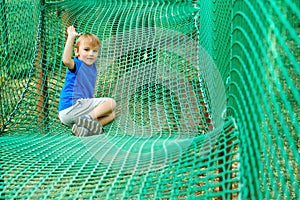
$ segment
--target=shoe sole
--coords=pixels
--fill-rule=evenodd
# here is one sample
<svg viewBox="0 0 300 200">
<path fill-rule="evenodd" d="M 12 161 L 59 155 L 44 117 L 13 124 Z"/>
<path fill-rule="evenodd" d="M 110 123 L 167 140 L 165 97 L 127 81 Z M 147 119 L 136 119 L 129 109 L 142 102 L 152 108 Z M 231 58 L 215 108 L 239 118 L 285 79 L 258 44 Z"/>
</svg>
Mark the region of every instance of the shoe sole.
<svg viewBox="0 0 300 200">
<path fill-rule="evenodd" d="M 103 130 L 103 129 L 102 125 L 98 122 L 94 120 L 84 117 L 80 117 L 76 120 L 75 125 L 76 123 L 78 127 L 83 127 L 89 130 L 88 136 L 93 135 L 95 135 L 102 134 Z"/>
<path fill-rule="evenodd" d="M 74 124 L 72 128 L 72 132 L 75 136 L 82 137 L 90 136 L 89 134 L 89 130 L 86 128 L 82 127 L 78 127 L 77 124 Z"/>
</svg>

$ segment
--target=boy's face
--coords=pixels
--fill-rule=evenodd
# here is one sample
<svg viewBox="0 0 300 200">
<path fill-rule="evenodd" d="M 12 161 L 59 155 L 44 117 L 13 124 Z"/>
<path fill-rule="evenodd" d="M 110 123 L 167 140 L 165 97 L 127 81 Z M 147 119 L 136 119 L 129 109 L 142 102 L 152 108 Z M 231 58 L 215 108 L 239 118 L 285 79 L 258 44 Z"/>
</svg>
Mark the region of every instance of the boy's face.
<svg viewBox="0 0 300 200">
<path fill-rule="evenodd" d="M 76 57 L 81 60 L 86 64 L 88 65 L 92 65 L 96 60 L 98 56 L 99 52 L 99 47 L 92 45 L 91 44 L 84 41 L 80 44 L 79 48 L 76 48 L 74 49 Z"/>
</svg>

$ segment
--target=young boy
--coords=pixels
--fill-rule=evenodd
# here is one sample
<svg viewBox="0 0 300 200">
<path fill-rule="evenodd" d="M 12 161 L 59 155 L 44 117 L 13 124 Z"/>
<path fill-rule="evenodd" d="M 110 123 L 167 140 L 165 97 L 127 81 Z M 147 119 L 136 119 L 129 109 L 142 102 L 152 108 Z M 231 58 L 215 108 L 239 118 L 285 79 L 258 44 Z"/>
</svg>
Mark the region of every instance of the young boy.
<svg viewBox="0 0 300 200">
<path fill-rule="evenodd" d="M 63 54 L 63 64 L 67 67 L 67 71 L 64 85 L 60 94 L 59 111 L 59 117 L 62 123 L 68 126 L 72 127 L 73 134 L 77 136 L 82 137 L 101 134 L 103 131 L 103 126 L 111 122 L 115 117 L 114 109 L 116 108 L 116 103 L 114 99 L 110 98 L 93 98 L 95 89 L 97 72 L 96 65 L 96 59 L 97 59 L 100 47 L 100 42 L 97 36 L 93 34 L 85 34 L 81 35 L 77 33 L 74 27 L 70 26 L 67 30 L 68 35 Z M 78 35 L 79 37 L 74 48 L 75 56 L 74 60 L 72 57 L 73 50 L 72 50 L 75 39 Z"/>
</svg>

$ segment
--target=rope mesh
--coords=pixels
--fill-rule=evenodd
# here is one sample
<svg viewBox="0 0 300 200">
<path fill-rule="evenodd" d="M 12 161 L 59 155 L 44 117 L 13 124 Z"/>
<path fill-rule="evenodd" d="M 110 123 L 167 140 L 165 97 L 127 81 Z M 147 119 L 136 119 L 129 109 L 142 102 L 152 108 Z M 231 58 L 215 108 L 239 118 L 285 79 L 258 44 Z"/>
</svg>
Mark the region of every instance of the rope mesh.
<svg viewBox="0 0 300 200">
<path fill-rule="evenodd" d="M 299 199 L 299 169 L 300 97 L 299 93 L 300 55 L 300 4 L 296 1 L 226 0 L 222 1 L 168 0 L 71 1 L 3 0 L 0 4 L 0 63 L 0 102 L 1 106 L 0 131 L 0 199 L 206 199 L 276 199 Z M 108 96 L 117 100 L 117 118 L 106 127 L 103 135 L 81 138 L 74 137 L 70 130 L 59 121 L 57 108 L 66 70 L 61 61 L 66 35 L 66 26 L 75 25 L 78 32 L 96 34 L 102 41 L 97 68 L 99 72 L 95 97 Z"/>
</svg>

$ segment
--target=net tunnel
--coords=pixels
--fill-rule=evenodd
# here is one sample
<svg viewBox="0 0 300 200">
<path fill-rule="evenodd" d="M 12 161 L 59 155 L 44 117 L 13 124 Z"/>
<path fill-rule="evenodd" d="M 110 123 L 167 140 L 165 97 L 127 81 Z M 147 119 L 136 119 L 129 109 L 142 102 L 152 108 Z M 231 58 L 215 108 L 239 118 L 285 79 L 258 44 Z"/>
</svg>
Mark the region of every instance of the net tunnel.
<svg viewBox="0 0 300 200">
<path fill-rule="evenodd" d="M 293 0 L 218 0 L 91 0 L 79 1 L 57 0 L 2 0 L 0 10 L 0 106 L 0 199 L 300 199 L 299 183 L 300 109 L 299 81 L 300 67 L 300 2 Z M 102 135 L 80 138 L 72 135 L 71 130 L 60 122 L 57 108 L 66 70 L 62 63 L 62 54 L 66 39 L 66 28 L 73 24 L 80 33 L 95 33 L 101 39 L 101 48 L 97 62 L 98 75 L 95 97 L 113 97 L 117 103 L 115 120 L 105 127 Z"/>
</svg>

